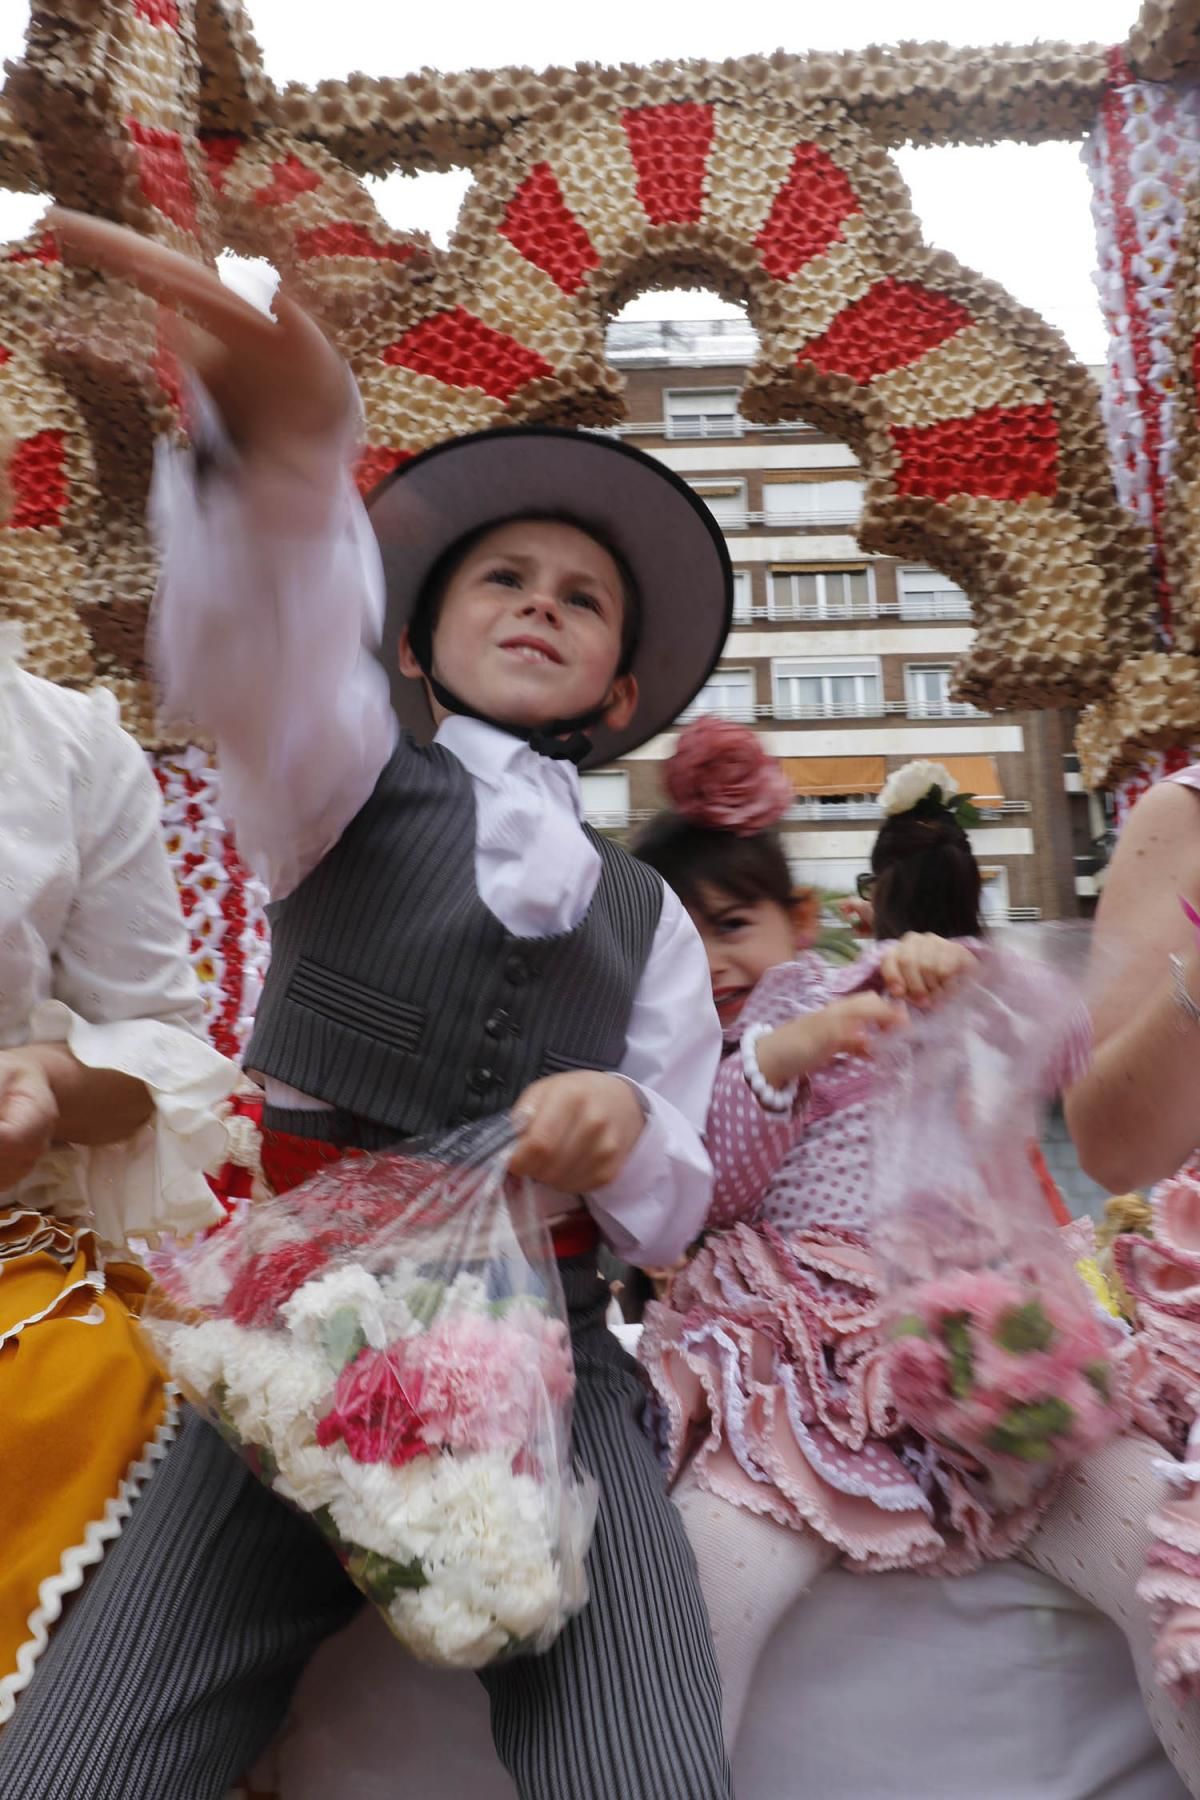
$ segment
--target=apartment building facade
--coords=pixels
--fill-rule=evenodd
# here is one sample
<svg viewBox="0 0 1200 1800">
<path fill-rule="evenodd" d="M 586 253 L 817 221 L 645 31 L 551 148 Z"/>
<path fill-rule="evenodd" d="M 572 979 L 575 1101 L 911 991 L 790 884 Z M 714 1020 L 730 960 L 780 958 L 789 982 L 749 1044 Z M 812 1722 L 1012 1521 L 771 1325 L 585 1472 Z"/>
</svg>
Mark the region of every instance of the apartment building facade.
<svg viewBox="0 0 1200 1800">
<path fill-rule="evenodd" d="M 862 503 L 862 474 L 845 444 L 800 423 L 763 428 L 742 420 L 737 406 L 742 377 L 756 350 L 749 324 L 735 320 L 618 322 L 609 329 L 608 355 L 627 377 L 628 420 L 615 430 L 678 472 L 710 506 L 726 536 L 736 580 L 734 625 L 722 663 L 695 709 L 751 723 L 788 771 L 797 798 L 781 829 L 796 880 L 848 894 L 866 865 L 879 820 L 877 795 L 889 772 L 918 756 L 944 763 L 976 798 L 983 820 L 971 836 L 985 876 L 985 913 L 995 921 L 1067 918 L 1090 909 L 1098 883 L 1103 816 L 1068 763 L 1071 720 L 1053 713 L 989 715 L 950 698 L 951 669 L 973 637 L 969 597 L 935 569 L 863 552 L 854 534 Z M 584 778 L 590 818 L 608 830 L 633 829 L 662 803 L 661 770 L 675 739 L 667 733 L 613 768 Z"/>
</svg>

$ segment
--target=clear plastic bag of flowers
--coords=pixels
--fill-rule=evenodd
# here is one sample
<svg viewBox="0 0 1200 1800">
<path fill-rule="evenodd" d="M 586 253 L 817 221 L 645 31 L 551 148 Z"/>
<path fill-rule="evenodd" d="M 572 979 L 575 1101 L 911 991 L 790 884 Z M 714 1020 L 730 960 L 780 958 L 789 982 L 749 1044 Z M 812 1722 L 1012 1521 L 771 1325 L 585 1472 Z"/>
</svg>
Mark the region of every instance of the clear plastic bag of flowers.
<svg viewBox="0 0 1200 1800">
<path fill-rule="evenodd" d="M 880 1097 L 875 1119 L 872 1239 L 886 1286 L 887 1382 L 896 1412 L 978 1485 L 981 1500 L 1006 1509 L 1026 1503 L 1063 1468 L 1089 1454 L 1125 1423 L 1124 1326 L 1104 1307 L 1081 1271 L 1071 1229 L 1055 1224 L 1033 1162 L 1049 1098 L 1082 1067 L 1089 1035 L 1086 1011 L 1072 986 L 1050 970 L 1009 955 L 984 954 L 979 973 L 949 999 L 879 1045 Z"/>
<path fill-rule="evenodd" d="M 301 1186 L 250 1205 L 207 1239 L 151 1257 L 157 1288 L 146 1323 L 175 1382 L 215 1423 L 279 1497 L 310 1515 L 399 1640 L 421 1660 L 442 1666 L 481 1667 L 507 1655 L 545 1650 L 587 1598 L 584 1563 L 595 1514 L 595 1483 L 573 1468 L 570 1451 L 573 1362 L 556 1262 L 532 1186 L 507 1174 L 514 1131 L 499 1117 L 389 1153 L 347 1156 Z"/>
</svg>

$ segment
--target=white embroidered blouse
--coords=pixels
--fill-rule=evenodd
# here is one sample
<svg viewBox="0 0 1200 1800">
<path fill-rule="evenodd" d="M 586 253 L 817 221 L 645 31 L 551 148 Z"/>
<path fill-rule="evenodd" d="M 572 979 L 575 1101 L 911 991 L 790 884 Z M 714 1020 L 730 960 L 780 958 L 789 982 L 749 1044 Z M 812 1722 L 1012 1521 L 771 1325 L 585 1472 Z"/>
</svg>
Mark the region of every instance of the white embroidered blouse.
<svg viewBox="0 0 1200 1800">
<path fill-rule="evenodd" d="M 114 1245 L 159 1229 L 186 1235 L 220 1216 L 203 1174 L 227 1156 L 226 1130 L 214 1108 L 238 1084 L 238 1070 L 204 1041 L 199 989 L 188 960 L 186 933 L 161 837 L 159 794 L 140 748 L 119 726 L 115 699 L 104 690 L 82 695 L 32 676 L 19 667 L 20 634 L 13 625 L 0 630 L 0 1049 L 37 1041 L 61 1041 L 87 1066 L 122 1071 L 145 1082 L 155 1100 L 153 1117 L 130 1140 L 98 1147 L 56 1146 L 18 1187 L 0 1196 L 0 1206 L 16 1199 L 66 1218 L 92 1218 L 101 1237 Z"/>
</svg>

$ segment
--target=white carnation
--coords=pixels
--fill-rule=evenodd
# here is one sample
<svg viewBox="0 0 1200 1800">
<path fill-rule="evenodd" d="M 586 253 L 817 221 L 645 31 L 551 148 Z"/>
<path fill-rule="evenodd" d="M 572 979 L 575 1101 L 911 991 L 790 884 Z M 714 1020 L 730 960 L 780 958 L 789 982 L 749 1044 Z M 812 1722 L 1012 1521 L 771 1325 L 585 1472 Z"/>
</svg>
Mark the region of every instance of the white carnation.
<svg viewBox="0 0 1200 1800">
<path fill-rule="evenodd" d="M 480 1277 L 466 1270 L 462 1270 L 455 1277 L 446 1291 L 441 1310 L 445 1312 L 479 1312 L 489 1310 L 489 1296 L 486 1284 Z"/>
<path fill-rule="evenodd" d="M 385 1295 L 379 1281 L 365 1269 L 356 1265 L 345 1265 L 304 1283 L 283 1306 L 282 1315 L 296 1342 L 317 1353 L 324 1351 L 323 1329 L 334 1313 L 345 1310 L 353 1311 L 369 1345 L 376 1349 L 385 1348 L 389 1338 L 385 1320 Z"/>
<path fill-rule="evenodd" d="M 907 763 L 888 778 L 879 796 L 879 803 L 884 815 L 891 817 L 910 811 L 936 786 L 941 789 L 943 799 L 948 802 L 959 793 L 958 782 L 943 765 L 923 760 Z"/>
<path fill-rule="evenodd" d="M 408 1529 L 414 1489 L 413 1470 L 431 1461 L 426 1457 L 399 1469 L 383 1463 L 365 1464 L 357 1462 L 343 1448 L 334 1453 L 340 1486 L 328 1503 L 340 1537 L 348 1543 L 403 1564 L 411 1562 L 421 1554 Z"/>
<path fill-rule="evenodd" d="M 416 1591 L 402 1590 L 386 1612 L 394 1633 L 412 1654 L 436 1665 L 470 1668 L 483 1667 L 509 1647 L 509 1637 L 489 1611 L 450 1599 L 438 1588 L 430 1587 Z"/>
<path fill-rule="evenodd" d="M 225 1364 L 225 1409 L 242 1440 L 269 1448 L 277 1461 L 286 1457 L 295 1446 L 315 1441 L 315 1425 L 333 1388 L 335 1376 L 323 1358 L 279 1333 L 246 1330 L 239 1333 L 240 1341 Z"/>
<path fill-rule="evenodd" d="M 551 1635 L 562 1623 L 568 1609 L 558 1557 L 554 1492 L 532 1477 L 513 1473 L 507 1455 L 420 1458 L 399 1469 L 357 1464 L 339 1452 L 340 1490 L 328 1503 L 342 1539 L 404 1564 L 418 1559 L 428 1580 L 426 1588 L 400 1590 L 387 1609 L 392 1628 L 409 1649 L 430 1661 L 478 1668 L 514 1643 Z"/>
<path fill-rule="evenodd" d="M 172 1373 L 187 1390 L 220 1406 L 243 1442 L 268 1449 L 277 1461 L 284 1460 L 296 1449 L 314 1442 L 315 1424 L 335 1378 L 321 1357 L 279 1333 L 243 1327 L 226 1320 L 212 1320 L 196 1326 L 179 1326 L 160 1333 L 160 1342 Z"/>
<path fill-rule="evenodd" d="M 227 1359 L 237 1354 L 237 1340 L 243 1335 L 240 1328 L 229 1321 L 214 1320 L 192 1327 L 175 1324 L 159 1324 L 154 1331 L 156 1345 L 167 1364 L 171 1374 L 187 1391 L 209 1400 L 216 1389 L 224 1384 Z"/>
<path fill-rule="evenodd" d="M 290 1445 L 279 1460 L 279 1472 L 272 1485 L 275 1491 L 304 1510 L 312 1513 L 329 1506 L 341 1489 L 341 1476 L 336 1457 L 314 1443 Z"/>
</svg>

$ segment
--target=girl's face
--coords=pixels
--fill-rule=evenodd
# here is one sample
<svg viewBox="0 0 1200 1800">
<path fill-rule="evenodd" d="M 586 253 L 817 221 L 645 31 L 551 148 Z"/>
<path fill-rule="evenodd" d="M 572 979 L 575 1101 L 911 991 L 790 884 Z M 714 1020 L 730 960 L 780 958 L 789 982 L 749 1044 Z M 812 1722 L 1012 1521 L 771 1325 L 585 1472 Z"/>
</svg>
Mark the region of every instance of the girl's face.
<svg viewBox="0 0 1200 1800">
<path fill-rule="evenodd" d="M 610 553 L 582 530 L 556 521 L 521 520 L 497 527 L 477 542 L 455 571 L 444 594 L 433 631 L 433 667 L 438 678 L 484 714 L 523 727 L 534 727 L 607 705 L 606 721 L 618 729 L 632 716 L 638 691 L 632 676 L 615 674 L 621 655 L 625 602 L 620 574 Z M 420 674 L 406 639 L 402 644 L 400 668 L 408 676 Z"/>
<path fill-rule="evenodd" d="M 706 883 L 699 892 L 700 908 L 688 909 L 708 954 L 714 1001 L 723 1030 L 733 1028 L 752 990 L 768 970 L 792 959 L 810 935 L 800 907 L 788 908 L 771 899 L 744 901 Z"/>
</svg>

